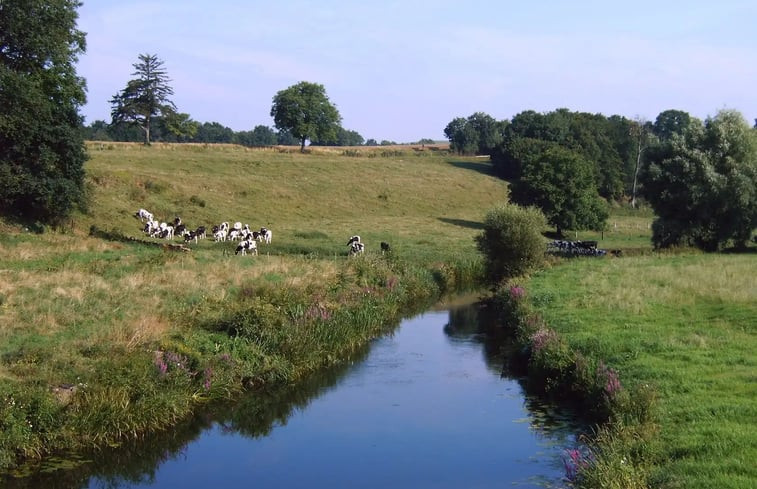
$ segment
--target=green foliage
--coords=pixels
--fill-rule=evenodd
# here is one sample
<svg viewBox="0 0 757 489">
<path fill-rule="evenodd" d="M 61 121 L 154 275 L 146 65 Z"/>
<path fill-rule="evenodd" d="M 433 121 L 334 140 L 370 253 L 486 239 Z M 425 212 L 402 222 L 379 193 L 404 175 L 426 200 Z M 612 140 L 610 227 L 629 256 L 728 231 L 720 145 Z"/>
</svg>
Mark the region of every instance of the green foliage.
<svg viewBox="0 0 757 489">
<path fill-rule="evenodd" d="M 58 0 L 49 2 L 8 0 L 0 3 L 0 214 L 29 222 L 55 223 L 64 219 L 77 207 L 85 203 L 83 165 L 87 158 L 80 129 L 81 117 L 78 112 L 85 99 L 85 82 L 75 74 L 76 57 L 85 51 L 85 34 L 76 29 L 78 1 Z"/>
<path fill-rule="evenodd" d="M 262 125 L 257 125 L 250 131 L 236 133 L 234 138 L 236 142 L 245 146 L 257 147 L 272 146 L 277 144 L 276 132 L 270 127 Z"/>
<path fill-rule="evenodd" d="M 484 218 L 484 229 L 482 234 L 476 237 L 477 247 L 484 257 L 486 274 L 490 283 L 496 284 L 504 280 L 520 276 L 541 265 L 544 260 L 545 244 L 540 232 L 546 224 L 545 218 L 541 211 L 533 207 L 525 208 L 510 204 L 504 204 L 489 211 Z"/>
<path fill-rule="evenodd" d="M 125 88 L 111 98 L 111 108 L 112 124 L 129 123 L 138 125 L 144 132 L 144 144 L 151 144 L 151 122 L 154 116 L 161 115 L 171 120 L 168 127 L 183 134 L 196 131 L 196 125 L 191 123 L 187 114 L 186 118 L 172 115 L 176 111 L 176 107 L 169 98 L 173 94 L 173 90 L 168 83 L 170 80 L 164 67 L 164 63 L 155 55 L 142 53 L 138 57 L 140 61 L 134 64 L 135 71 L 131 74 L 138 77 L 128 81 Z"/>
<path fill-rule="evenodd" d="M 463 155 L 471 155 L 475 154 L 484 155 L 491 154 L 492 150 L 502 141 L 502 131 L 505 123 L 499 122 L 487 114 L 481 112 L 477 112 L 466 118 L 459 117 L 452 120 L 444 129 L 445 136 L 449 139 L 451 150 Z"/>
<path fill-rule="evenodd" d="M 321 145 L 322 146 L 359 146 L 364 144 L 364 138 L 357 132 L 339 127 L 335 139 L 322 141 L 316 139 L 311 141 L 311 144 L 315 146 Z"/>
<path fill-rule="evenodd" d="M 706 251 L 714 251 L 732 241 L 738 246 L 745 246 L 757 224 L 757 148 L 753 131 L 738 112 L 724 110 L 702 124 L 691 123 L 683 129 L 683 135 L 674 134 L 649 151 L 648 163 L 640 175 L 645 198 L 649 201 L 658 217 L 654 222 L 652 239 L 655 246 L 661 248 L 679 245 L 694 245 Z"/>
<path fill-rule="evenodd" d="M 688 130 L 690 125 L 699 123 L 686 112 L 672 109 L 661 112 L 657 117 L 651 129 L 657 138 L 665 141 L 669 140 L 675 135 L 684 135 Z"/>
<path fill-rule="evenodd" d="M 270 115 L 274 118 L 275 126 L 281 131 L 287 131 L 300 140 L 301 151 L 303 151 L 307 140 L 330 141 L 336 138 L 340 127 L 341 117 L 335 106 L 330 102 L 322 85 L 303 81 L 277 93 L 274 97 Z"/>
<path fill-rule="evenodd" d="M 591 164 L 577 153 L 556 145 L 552 145 L 543 151 L 524 160 L 520 178 L 512 184 L 512 201 L 522 205 L 534 205 L 541 209 L 550 224 L 556 227 L 559 235 L 563 229 L 589 229 L 598 230 L 603 228 L 608 215 L 605 205 L 597 193 Z"/>
<path fill-rule="evenodd" d="M 550 113 L 542 114 L 531 111 L 525 111 L 514 116 L 509 124 L 504 125 L 502 141 L 492 151 L 492 160 L 496 172 L 504 178 L 517 180 L 521 176 L 520 172 L 525 161 L 533 156 L 529 150 L 539 143 L 559 146 L 574 151 L 591 164 L 594 183 L 599 194 L 607 200 L 619 200 L 624 193 L 629 193 L 633 170 L 632 161 L 635 148 L 630 144 L 629 135 L 630 120 L 617 116 L 607 118 L 600 114 L 591 114 L 559 109 Z"/>
</svg>

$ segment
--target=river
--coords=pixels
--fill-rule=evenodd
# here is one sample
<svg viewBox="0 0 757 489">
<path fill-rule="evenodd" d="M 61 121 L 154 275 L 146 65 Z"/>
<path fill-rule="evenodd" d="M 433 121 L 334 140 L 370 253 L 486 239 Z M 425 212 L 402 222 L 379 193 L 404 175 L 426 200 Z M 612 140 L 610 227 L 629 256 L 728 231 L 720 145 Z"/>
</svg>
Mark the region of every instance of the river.
<svg viewBox="0 0 757 489">
<path fill-rule="evenodd" d="M 231 406 L 212 410 L 169 433 L 129 446 L 125 446 L 90 457 L 76 468 L 62 469 L 70 459 L 55 459 L 31 477 L 9 481 L 11 487 L 122 488 L 325 488 L 532 488 L 565 486 L 564 451 L 575 446 L 580 427 L 569 414 L 526 395 L 518 380 L 504 376 L 500 339 L 496 338 L 476 303 L 444 305 L 403 321 L 394 333 L 377 339 L 345 365 L 314 377 L 294 391 L 250 395 Z"/>
</svg>

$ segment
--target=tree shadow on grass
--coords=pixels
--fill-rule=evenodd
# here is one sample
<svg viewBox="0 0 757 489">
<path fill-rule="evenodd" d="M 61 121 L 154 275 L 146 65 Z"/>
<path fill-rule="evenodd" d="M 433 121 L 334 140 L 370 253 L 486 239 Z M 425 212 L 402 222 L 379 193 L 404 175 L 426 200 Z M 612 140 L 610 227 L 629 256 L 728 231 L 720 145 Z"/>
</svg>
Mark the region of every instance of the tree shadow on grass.
<svg viewBox="0 0 757 489">
<path fill-rule="evenodd" d="M 461 219 L 448 218 L 440 217 L 437 219 L 445 223 L 473 229 L 484 229 L 483 223 L 479 222 Z"/>
<path fill-rule="evenodd" d="M 463 169 L 476 171 L 485 175 L 494 176 L 494 170 L 492 164 L 489 159 L 483 159 L 482 157 L 482 161 L 455 161 L 449 162 L 452 166 Z"/>
</svg>

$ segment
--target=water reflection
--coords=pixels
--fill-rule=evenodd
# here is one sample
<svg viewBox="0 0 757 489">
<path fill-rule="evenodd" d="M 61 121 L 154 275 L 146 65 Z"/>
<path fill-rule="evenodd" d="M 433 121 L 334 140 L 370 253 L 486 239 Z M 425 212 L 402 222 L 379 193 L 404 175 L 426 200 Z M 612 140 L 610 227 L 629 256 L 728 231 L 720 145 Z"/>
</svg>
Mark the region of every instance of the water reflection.
<svg viewBox="0 0 757 489">
<path fill-rule="evenodd" d="M 559 483 L 562 473 L 560 451 L 574 444 L 578 428 L 569 414 L 525 395 L 517 379 L 502 378 L 505 338 L 483 308 L 471 303 L 456 304 L 404 321 L 395 333 L 379 339 L 340 366 L 318 373 L 294 389 L 252 394 L 231 405 L 214 406 L 170 432 L 88 456 L 90 462 L 73 469 L 45 473 L 52 466 L 43 466 L 31 477 L 5 481 L 8 488 L 161 487 L 205 487 L 222 481 L 225 487 L 369 487 L 498 487 L 515 482 L 521 487 L 542 487 Z"/>
</svg>

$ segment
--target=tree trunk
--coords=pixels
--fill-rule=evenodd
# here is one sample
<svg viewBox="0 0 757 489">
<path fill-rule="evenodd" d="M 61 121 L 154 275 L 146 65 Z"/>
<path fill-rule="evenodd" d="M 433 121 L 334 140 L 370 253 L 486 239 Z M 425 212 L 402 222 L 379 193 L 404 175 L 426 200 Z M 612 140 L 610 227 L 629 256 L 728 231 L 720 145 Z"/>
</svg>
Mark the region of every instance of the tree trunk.
<svg viewBox="0 0 757 489">
<path fill-rule="evenodd" d="M 636 209 L 636 201 L 637 179 L 640 166 L 640 162 L 642 151 L 642 147 L 640 139 L 637 146 L 637 156 L 635 168 L 634 175 L 632 190 L 632 208 Z"/>
<path fill-rule="evenodd" d="M 145 140 L 144 145 L 150 145 L 150 119 L 148 116 L 145 121 L 145 127 L 144 125 L 145 135 Z"/>
<path fill-rule="evenodd" d="M 301 141 L 301 150 L 300 148 L 301 153 L 304 153 L 306 138 L 302 138 Z"/>
</svg>

